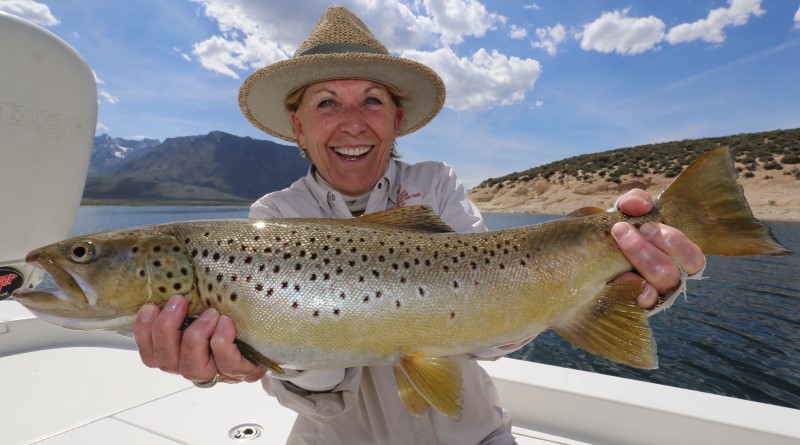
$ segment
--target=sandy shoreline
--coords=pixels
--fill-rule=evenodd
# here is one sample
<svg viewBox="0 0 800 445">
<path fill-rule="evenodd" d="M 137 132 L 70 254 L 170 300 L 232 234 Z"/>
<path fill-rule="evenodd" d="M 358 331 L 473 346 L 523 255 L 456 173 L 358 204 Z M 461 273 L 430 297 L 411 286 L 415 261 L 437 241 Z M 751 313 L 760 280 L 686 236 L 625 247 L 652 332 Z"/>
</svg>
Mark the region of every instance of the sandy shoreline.
<svg viewBox="0 0 800 445">
<path fill-rule="evenodd" d="M 562 184 L 551 183 L 540 179 L 518 184 L 505 183 L 502 188 L 498 187 L 475 189 L 469 190 L 469 196 L 482 212 L 501 212 L 551 214 L 558 215 L 567 214 L 581 207 L 592 206 L 604 208 L 611 207 L 619 195 L 637 186 L 656 196 L 675 178 L 653 177 L 645 179 L 625 180 L 619 185 L 600 179 L 591 183 L 569 179 Z M 766 173 L 762 171 L 752 178 L 739 178 L 739 183 L 743 186 L 746 197 L 757 219 L 766 220 L 800 221 L 800 181 L 791 176 L 776 172 Z"/>
</svg>

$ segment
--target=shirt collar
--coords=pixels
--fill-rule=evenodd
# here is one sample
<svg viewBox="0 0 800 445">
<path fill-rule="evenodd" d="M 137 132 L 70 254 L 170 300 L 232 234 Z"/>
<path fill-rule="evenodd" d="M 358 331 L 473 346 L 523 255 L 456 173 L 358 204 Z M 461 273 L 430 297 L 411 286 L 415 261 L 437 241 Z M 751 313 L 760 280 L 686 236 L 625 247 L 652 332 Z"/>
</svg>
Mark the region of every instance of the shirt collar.
<svg viewBox="0 0 800 445">
<path fill-rule="evenodd" d="M 330 218 L 346 218 L 352 216 L 347 208 L 341 193 L 322 184 L 315 179 L 316 168 L 313 163 L 304 179 L 304 183 L 320 207 Z M 376 183 L 371 192 L 365 213 L 372 213 L 385 210 L 395 205 L 398 184 L 396 178 L 398 170 L 395 159 L 390 159 L 383 174 Z"/>
</svg>

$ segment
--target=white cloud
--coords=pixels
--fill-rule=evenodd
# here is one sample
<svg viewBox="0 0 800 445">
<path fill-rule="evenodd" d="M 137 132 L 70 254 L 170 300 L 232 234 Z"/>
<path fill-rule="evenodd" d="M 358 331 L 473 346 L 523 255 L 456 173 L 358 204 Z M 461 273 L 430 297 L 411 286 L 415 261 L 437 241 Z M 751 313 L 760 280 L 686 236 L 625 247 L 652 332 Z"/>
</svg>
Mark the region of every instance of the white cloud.
<svg viewBox="0 0 800 445">
<path fill-rule="evenodd" d="M 244 70 L 248 68 L 247 60 L 248 58 L 247 54 L 248 50 L 242 42 L 235 40 L 227 40 L 223 37 L 219 36 L 212 36 L 211 38 L 194 44 L 192 53 L 196 56 L 203 67 L 212 71 L 237 79 L 240 77 L 238 73 L 232 69 L 232 67 L 240 70 Z"/>
<path fill-rule="evenodd" d="M 627 17 L 628 8 L 621 11 L 607 12 L 603 13 L 600 18 L 584 26 L 583 31 L 576 35 L 581 39 L 581 48 L 585 50 L 593 50 L 604 53 L 614 52 L 625 55 L 638 54 L 656 48 L 659 42 L 663 41 L 665 25 L 663 21 L 654 16 L 635 18 Z"/>
<path fill-rule="evenodd" d="M 538 4 L 534 3 L 532 4 L 524 5 L 523 7 L 524 9 L 533 10 L 540 10 L 541 8 Z"/>
<path fill-rule="evenodd" d="M 98 121 L 96 125 L 96 132 L 94 133 L 107 133 L 109 132 L 109 128 L 103 124 Z"/>
<path fill-rule="evenodd" d="M 447 106 L 459 110 L 487 108 L 521 101 L 539 76 L 541 70 L 538 61 L 507 56 L 495 51 L 479 50 L 469 57 L 459 57 L 451 47 L 470 36 L 479 37 L 505 23 L 506 18 L 488 11 L 479 0 L 418 0 L 406 2 L 381 2 L 374 0 L 343 0 L 339 3 L 355 12 L 370 28 L 379 40 L 392 52 L 424 63 L 436 70 L 445 80 L 448 90 Z M 266 2 L 258 0 L 193 0 L 201 5 L 203 12 L 217 23 L 220 33 L 194 44 L 192 53 L 203 67 L 229 77 L 239 78 L 261 67 L 290 57 L 329 4 L 328 0 L 297 0 L 293 2 Z"/>
<path fill-rule="evenodd" d="M 0 10 L 24 19 L 36 24 L 47 27 L 57 25 L 61 22 L 50 12 L 48 5 L 32 0 L 4 0 L 0 2 Z"/>
<path fill-rule="evenodd" d="M 93 69 L 92 71 L 95 81 L 96 84 L 101 85 L 105 84 L 105 82 L 101 79 L 99 77 L 95 71 Z"/>
<path fill-rule="evenodd" d="M 523 39 L 527 37 L 527 30 L 524 28 L 512 24 L 510 28 L 509 34 L 508 34 L 510 38 L 515 39 Z"/>
<path fill-rule="evenodd" d="M 761 7 L 761 0 L 729 0 L 727 8 L 722 7 L 710 11 L 707 17 L 694 22 L 681 24 L 671 28 L 666 36 L 667 41 L 672 44 L 689 42 L 697 40 L 701 40 L 712 43 L 720 43 L 725 41 L 724 27 L 733 26 L 745 25 L 751 16 L 760 16 L 765 12 Z"/>
<path fill-rule="evenodd" d="M 288 57 L 287 48 L 290 45 L 286 38 L 291 38 L 291 32 L 283 33 L 276 32 L 278 28 L 290 30 L 295 26 L 288 17 L 293 16 L 292 11 L 278 11 L 273 15 L 268 14 L 267 7 L 261 7 L 253 0 L 195 0 L 203 5 L 205 14 L 216 21 L 222 35 L 215 35 L 203 41 L 194 43 L 192 52 L 204 68 L 237 79 L 241 76 L 235 70 L 247 71 Z M 261 23 L 258 17 L 265 17 L 266 21 Z M 285 7 L 287 2 L 276 2 Z"/>
<path fill-rule="evenodd" d="M 188 61 L 192 61 L 191 57 L 187 54 L 183 52 L 182 51 L 179 47 L 173 47 L 173 50 L 181 56 L 184 60 Z"/>
<path fill-rule="evenodd" d="M 479 49 L 470 57 L 459 57 L 451 48 L 442 48 L 432 52 L 410 51 L 404 52 L 402 56 L 422 62 L 436 71 L 444 80 L 448 90 L 446 106 L 457 111 L 487 109 L 497 105 L 508 105 L 522 101 L 525 97 L 526 91 L 532 89 L 541 72 L 541 66 L 536 60 L 508 57 L 495 50 L 488 52 L 484 49 Z"/>
<path fill-rule="evenodd" d="M 505 17 L 487 11 L 484 5 L 476 0 L 422 0 L 429 14 L 437 32 L 441 36 L 441 40 L 444 45 L 461 43 L 464 37 L 470 35 L 478 37 L 484 36 L 487 31 L 495 28 L 497 24 L 505 22 Z"/>
<path fill-rule="evenodd" d="M 565 27 L 559 23 L 556 26 L 536 29 L 536 34 L 539 40 L 531 42 L 532 47 L 544 49 L 552 56 L 556 55 L 558 46 L 565 40 L 567 35 Z"/>
<path fill-rule="evenodd" d="M 800 29 L 800 9 L 799 7 L 794 16 L 794 29 Z"/>
<path fill-rule="evenodd" d="M 101 99 L 107 103 L 112 105 L 118 103 L 119 99 L 115 96 L 114 96 L 106 90 L 102 88 L 98 88 L 97 92 L 98 96 L 98 103 L 101 103 Z M 96 85 L 105 85 L 105 81 L 98 77 L 97 73 L 93 69 L 92 71 Z"/>
<path fill-rule="evenodd" d="M 98 96 L 105 100 L 105 102 L 112 105 L 118 103 L 119 99 L 108 92 L 105 90 L 102 89 L 98 90 Z"/>
</svg>

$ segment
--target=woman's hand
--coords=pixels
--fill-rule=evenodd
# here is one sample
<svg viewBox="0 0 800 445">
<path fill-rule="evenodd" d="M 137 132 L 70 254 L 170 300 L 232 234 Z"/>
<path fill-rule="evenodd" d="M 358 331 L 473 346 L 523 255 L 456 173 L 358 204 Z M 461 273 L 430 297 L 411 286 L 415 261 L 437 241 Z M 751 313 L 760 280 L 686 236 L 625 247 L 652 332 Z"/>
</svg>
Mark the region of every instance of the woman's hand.
<svg viewBox="0 0 800 445">
<path fill-rule="evenodd" d="M 676 290 L 681 283 L 681 270 L 688 275 L 693 275 L 701 271 L 705 264 L 705 258 L 699 247 L 689 240 L 681 231 L 663 224 L 651 222 L 645 224 L 638 230 L 629 223 L 621 222 L 614 225 L 611 233 L 622 251 L 638 273 L 627 273 L 618 277 L 613 281 L 621 281 L 645 278 L 647 282 L 644 290 L 637 300 L 639 306 L 647 309 L 655 306 L 659 296 Z M 633 189 L 620 197 L 617 205 L 622 212 L 630 216 L 641 216 L 646 214 L 653 208 L 653 201 L 648 193 L 640 189 Z"/>
<path fill-rule="evenodd" d="M 266 369 L 251 362 L 243 357 L 235 344 L 236 330 L 233 321 L 228 317 L 222 316 L 214 309 L 208 309 L 184 330 L 181 330 L 188 311 L 188 302 L 184 297 L 177 295 L 171 298 L 161 311 L 156 305 L 148 304 L 139 309 L 133 331 L 135 341 L 138 347 L 141 359 L 146 366 L 160 369 L 165 372 L 181 375 L 192 382 L 201 383 L 212 381 L 219 372 L 218 380 L 231 383 L 244 381 L 251 382 L 259 380 L 265 373 Z"/>
</svg>

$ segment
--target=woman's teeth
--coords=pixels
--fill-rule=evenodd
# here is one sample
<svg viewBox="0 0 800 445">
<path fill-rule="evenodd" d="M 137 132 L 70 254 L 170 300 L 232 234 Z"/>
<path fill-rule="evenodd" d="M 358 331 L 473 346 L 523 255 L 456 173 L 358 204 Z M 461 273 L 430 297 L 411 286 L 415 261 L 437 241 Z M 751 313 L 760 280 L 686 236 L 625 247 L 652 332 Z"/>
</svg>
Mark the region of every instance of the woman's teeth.
<svg viewBox="0 0 800 445">
<path fill-rule="evenodd" d="M 367 146 L 367 147 L 350 148 L 346 148 L 334 147 L 333 149 L 337 154 L 348 157 L 356 157 L 365 154 L 370 151 L 371 147 Z"/>
</svg>

